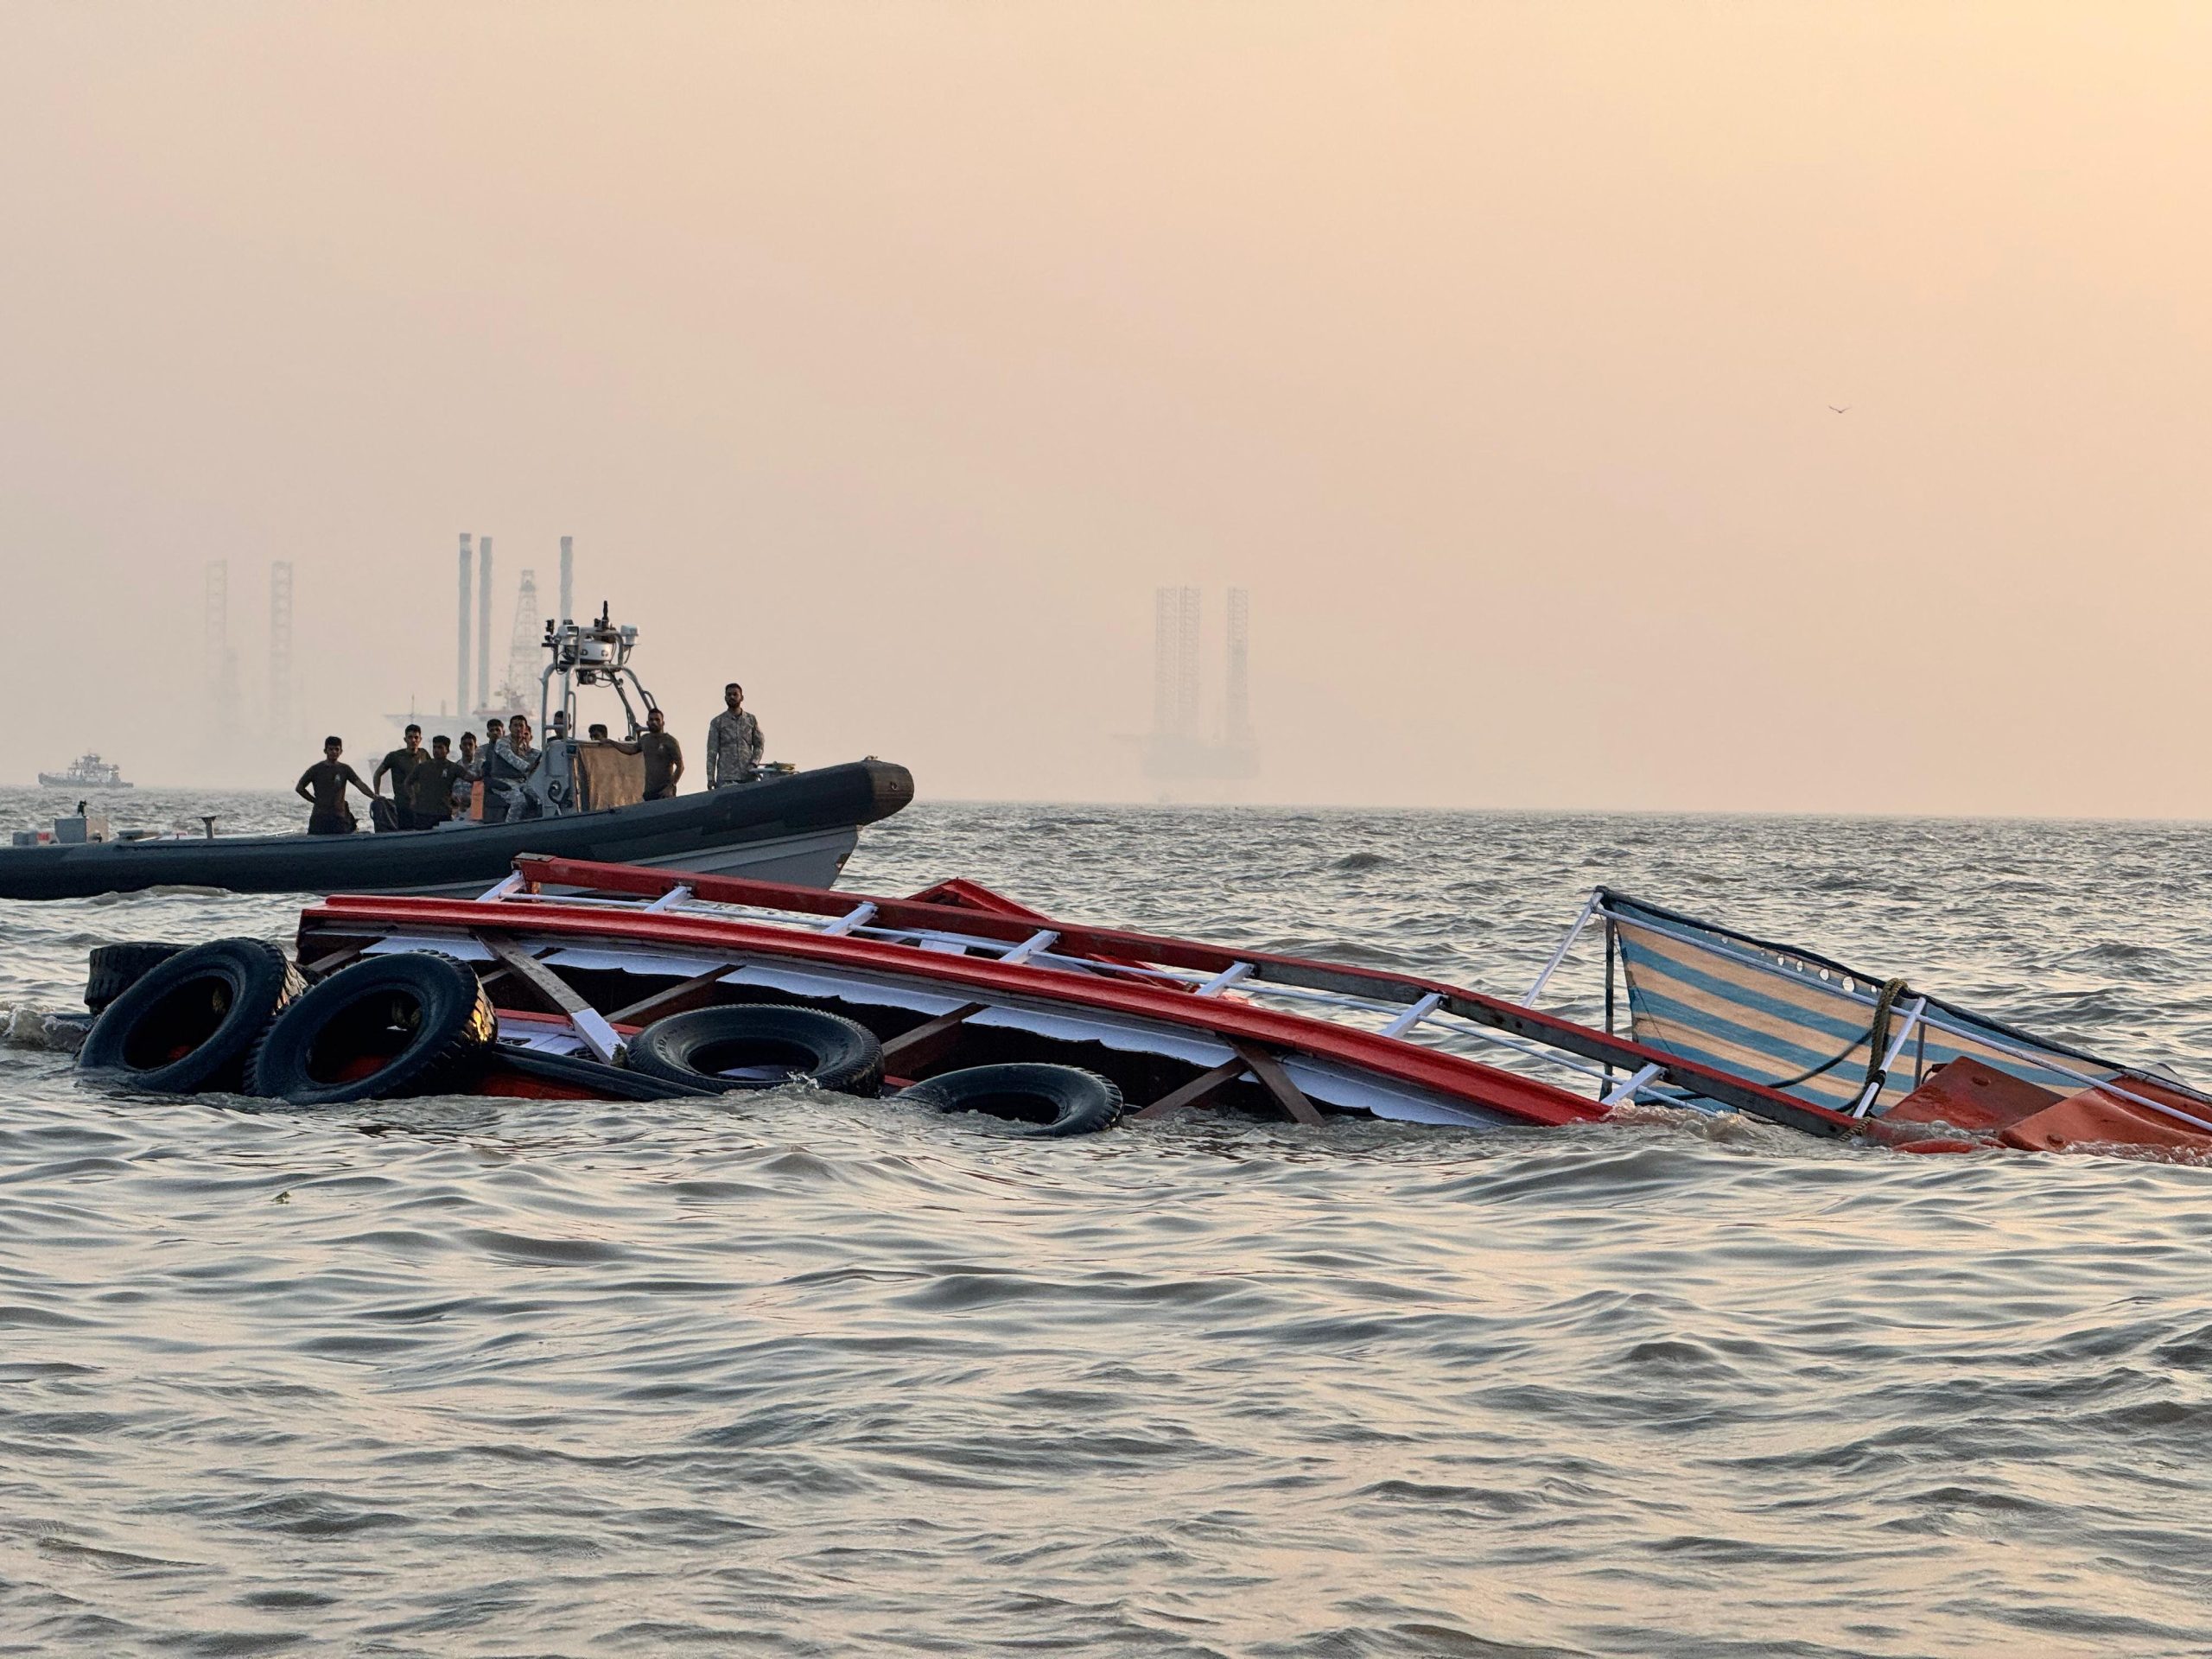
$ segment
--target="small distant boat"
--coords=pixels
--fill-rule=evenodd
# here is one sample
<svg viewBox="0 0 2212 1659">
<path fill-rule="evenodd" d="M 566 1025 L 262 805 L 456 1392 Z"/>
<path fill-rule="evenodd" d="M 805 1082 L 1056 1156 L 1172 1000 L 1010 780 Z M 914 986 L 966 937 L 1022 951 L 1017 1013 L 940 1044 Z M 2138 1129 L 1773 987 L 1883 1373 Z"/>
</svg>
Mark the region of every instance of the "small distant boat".
<svg viewBox="0 0 2212 1659">
<path fill-rule="evenodd" d="M 41 772 L 38 775 L 39 785 L 48 788 L 125 789 L 135 786 L 121 776 L 118 766 L 105 761 L 96 752 L 81 754 L 67 770 L 57 772 Z"/>
</svg>

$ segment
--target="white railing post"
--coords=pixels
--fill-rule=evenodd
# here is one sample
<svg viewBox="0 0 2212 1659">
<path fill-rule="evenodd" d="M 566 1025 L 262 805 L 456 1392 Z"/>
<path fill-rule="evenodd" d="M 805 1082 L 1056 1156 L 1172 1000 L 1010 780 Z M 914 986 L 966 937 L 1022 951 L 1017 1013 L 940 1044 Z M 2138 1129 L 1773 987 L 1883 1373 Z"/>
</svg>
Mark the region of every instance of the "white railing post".
<svg viewBox="0 0 2212 1659">
<path fill-rule="evenodd" d="M 1380 1034 L 1394 1038 L 1400 1038 L 1442 1005 L 1444 998 L 1440 993 L 1430 992 L 1408 1007 L 1382 1027 Z"/>
<path fill-rule="evenodd" d="M 1878 1076 L 1869 1080 L 1850 1114 L 1854 1118 L 1865 1118 L 1886 1083 L 1889 1071 L 1895 1065 L 1926 1009 L 1929 999 L 1924 995 L 1916 1001 L 1882 1060 Z"/>
<path fill-rule="evenodd" d="M 1647 1065 L 1636 1072 L 1601 1102 L 1604 1106 L 1611 1108 L 1632 1100 L 1638 1091 L 1656 1078 L 1663 1069 L 1662 1063 L 1653 1062 Z"/>
<path fill-rule="evenodd" d="M 999 959 L 1001 965 L 1017 965 L 1025 963 L 1034 955 L 1056 942 L 1059 936 L 1055 930 L 1040 930 L 1003 954 Z"/>
<path fill-rule="evenodd" d="M 1519 999 L 1520 1006 L 1532 1006 L 1598 908 L 1603 889 L 1594 889 L 1565 938 L 1554 951 L 1526 995 Z"/>
<path fill-rule="evenodd" d="M 1255 963 L 1241 960 L 1233 963 L 1197 988 L 1194 995 L 1204 996 L 1215 996 L 1255 972 Z"/>
</svg>

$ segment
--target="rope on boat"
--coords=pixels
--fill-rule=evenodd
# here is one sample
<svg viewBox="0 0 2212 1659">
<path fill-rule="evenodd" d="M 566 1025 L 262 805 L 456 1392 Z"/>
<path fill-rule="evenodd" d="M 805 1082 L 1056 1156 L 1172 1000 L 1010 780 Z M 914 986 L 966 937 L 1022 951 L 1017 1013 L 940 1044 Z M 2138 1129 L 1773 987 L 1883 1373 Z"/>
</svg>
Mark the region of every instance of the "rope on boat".
<svg viewBox="0 0 2212 1659">
<path fill-rule="evenodd" d="M 1907 993 L 1907 982 L 1902 976 L 1885 980 L 1877 995 L 1872 1020 L 1866 1031 L 1849 1042 L 1840 1052 L 1808 1070 L 1789 1077 L 1768 1083 L 1764 1086 L 1783 1090 L 1801 1084 L 1832 1070 L 1864 1045 L 1869 1048 L 1867 1068 L 1860 1092 L 1865 1093 L 1865 1084 L 1885 1084 L 1885 1051 L 1887 1046 L 1891 1014 L 1897 1001 Z"/>
</svg>

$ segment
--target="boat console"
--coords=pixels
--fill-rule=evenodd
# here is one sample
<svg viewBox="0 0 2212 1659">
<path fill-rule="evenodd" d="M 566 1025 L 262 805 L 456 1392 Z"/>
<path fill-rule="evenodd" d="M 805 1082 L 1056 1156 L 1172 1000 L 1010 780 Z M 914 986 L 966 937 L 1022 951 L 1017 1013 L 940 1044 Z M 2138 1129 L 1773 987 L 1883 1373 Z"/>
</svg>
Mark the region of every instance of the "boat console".
<svg viewBox="0 0 2212 1659">
<path fill-rule="evenodd" d="M 623 741 L 634 741 L 644 728 L 645 716 L 658 706 L 629 661 L 639 638 L 635 626 L 613 624 L 609 605 L 603 601 L 598 619 L 583 621 L 547 619 L 541 645 L 550 657 L 541 674 L 537 725 L 541 759 L 522 789 L 531 805 L 524 817 L 550 817 L 636 804 L 643 798 L 643 757 L 625 754 L 613 746 L 580 738 L 579 690 L 586 687 L 612 690 L 623 715 Z"/>
</svg>

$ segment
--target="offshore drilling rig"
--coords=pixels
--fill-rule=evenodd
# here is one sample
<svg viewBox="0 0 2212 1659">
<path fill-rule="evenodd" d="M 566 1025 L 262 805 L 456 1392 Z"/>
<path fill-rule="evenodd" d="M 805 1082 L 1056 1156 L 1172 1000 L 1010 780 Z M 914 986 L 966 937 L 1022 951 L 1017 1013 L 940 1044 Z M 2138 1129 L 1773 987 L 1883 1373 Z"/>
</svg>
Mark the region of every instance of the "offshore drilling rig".
<svg viewBox="0 0 2212 1659">
<path fill-rule="evenodd" d="M 1153 729 L 1144 741 L 1142 766 L 1145 777 L 1164 785 L 1221 783 L 1249 779 L 1257 772 L 1258 747 L 1250 717 L 1249 673 L 1249 594 L 1243 587 L 1228 589 L 1224 632 L 1223 698 L 1217 717 L 1209 722 L 1203 703 L 1202 598 L 1199 588 L 1161 587 L 1155 593 L 1155 651 Z"/>
</svg>

